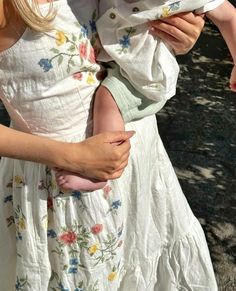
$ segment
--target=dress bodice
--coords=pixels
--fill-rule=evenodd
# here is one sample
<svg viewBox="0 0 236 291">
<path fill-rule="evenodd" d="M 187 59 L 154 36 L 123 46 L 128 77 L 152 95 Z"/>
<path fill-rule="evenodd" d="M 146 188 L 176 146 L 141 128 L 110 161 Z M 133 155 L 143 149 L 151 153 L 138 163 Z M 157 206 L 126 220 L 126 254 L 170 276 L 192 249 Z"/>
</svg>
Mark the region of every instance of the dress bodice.
<svg viewBox="0 0 236 291">
<path fill-rule="evenodd" d="M 0 97 L 5 105 L 11 116 L 15 128 L 36 134 L 49 136 L 56 139 L 70 138 L 79 133 L 83 133 L 89 116 L 89 111 L 94 90 L 99 85 L 96 77 L 99 67 L 95 62 L 94 52 L 90 43 L 91 37 L 94 37 L 96 33 L 94 22 L 96 14 L 93 10 L 97 8 L 90 2 L 90 6 L 86 5 L 85 1 L 76 1 L 77 5 L 70 6 L 70 1 L 62 0 L 54 1 L 54 8 L 58 12 L 53 24 L 54 30 L 47 33 L 37 33 L 27 28 L 19 40 L 11 47 L 0 54 Z M 83 9 L 87 12 L 79 19 L 76 18 L 76 10 Z M 44 3 L 40 8 L 43 14 L 47 12 L 49 5 Z"/>
</svg>

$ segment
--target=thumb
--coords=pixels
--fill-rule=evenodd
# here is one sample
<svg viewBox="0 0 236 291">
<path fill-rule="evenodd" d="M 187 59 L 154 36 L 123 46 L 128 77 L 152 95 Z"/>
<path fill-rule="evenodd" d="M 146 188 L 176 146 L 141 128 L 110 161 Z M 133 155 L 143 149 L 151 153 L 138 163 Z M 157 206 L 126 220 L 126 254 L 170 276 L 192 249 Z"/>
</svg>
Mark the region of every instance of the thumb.
<svg viewBox="0 0 236 291">
<path fill-rule="evenodd" d="M 135 131 L 113 131 L 115 132 L 110 132 L 109 134 L 109 138 L 108 142 L 111 143 L 116 143 L 123 142 L 128 139 L 130 139 L 135 133 Z"/>
</svg>

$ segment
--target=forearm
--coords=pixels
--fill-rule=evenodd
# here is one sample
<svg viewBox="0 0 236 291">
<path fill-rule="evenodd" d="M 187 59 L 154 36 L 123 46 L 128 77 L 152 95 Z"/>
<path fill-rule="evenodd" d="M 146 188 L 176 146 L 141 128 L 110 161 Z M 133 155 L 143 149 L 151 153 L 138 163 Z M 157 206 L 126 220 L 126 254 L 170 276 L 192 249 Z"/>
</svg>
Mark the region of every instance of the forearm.
<svg viewBox="0 0 236 291">
<path fill-rule="evenodd" d="M 133 136 L 134 132 L 128 132 L 120 131 L 100 134 L 89 138 L 81 142 L 75 143 L 69 143 L 52 140 L 44 137 L 35 136 L 30 134 L 20 132 L 0 125 L 0 156 L 3 156 L 18 159 L 31 161 L 46 164 L 51 167 L 58 167 L 69 171 L 78 173 L 86 177 L 102 180 L 116 179 L 121 175 L 128 162 L 130 147 L 129 139 Z M 117 142 L 121 144 L 118 146 L 113 146 Z"/>
<path fill-rule="evenodd" d="M 222 35 L 226 42 L 232 56 L 235 65 L 236 63 L 236 8 L 227 1 L 224 2 L 224 3 L 214 10 L 207 13 L 207 17 L 213 21 L 214 23 L 219 29 Z"/>
<path fill-rule="evenodd" d="M 18 159 L 25 160 L 42 163 L 51 166 L 56 166 L 58 167 L 63 165 L 64 144 L 47 138 L 36 136 L 29 134 L 17 131 L 13 129 L 0 125 L 0 156 L 3 156 Z"/>
</svg>

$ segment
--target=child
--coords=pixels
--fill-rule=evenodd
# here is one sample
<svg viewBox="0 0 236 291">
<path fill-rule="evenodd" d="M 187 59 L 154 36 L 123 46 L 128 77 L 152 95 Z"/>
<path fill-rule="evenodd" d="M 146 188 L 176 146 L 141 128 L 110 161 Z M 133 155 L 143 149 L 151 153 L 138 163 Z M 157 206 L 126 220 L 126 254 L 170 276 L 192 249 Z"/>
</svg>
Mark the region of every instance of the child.
<svg viewBox="0 0 236 291">
<path fill-rule="evenodd" d="M 100 54 L 98 60 L 105 62 L 114 61 L 118 64 L 119 68 L 113 63 L 107 78 L 103 83 L 103 87 L 98 89 L 95 97 L 94 106 L 94 134 L 106 131 L 111 131 L 124 130 L 124 122 L 143 117 L 154 113 L 153 109 L 157 111 L 161 109 L 167 100 L 175 94 L 179 68 L 173 53 L 169 47 L 163 42 L 148 33 L 146 23 L 151 20 L 167 17 L 177 13 L 194 10 L 198 13 L 206 13 L 207 17 L 217 25 L 226 41 L 233 58 L 236 65 L 236 9 L 226 0 L 173 1 L 171 2 L 161 1 L 158 6 L 156 1 L 135 1 L 129 0 L 116 5 L 117 1 L 105 0 L 100 0 L 100 10 L 101 16 L 97 23 L 97 27 L 100 40 L 104 49 Z M 57 174 L 59 185 L 64 188 L 83 190 L 87 187 L 90 190 L 105 186 L 105 183 L 92 183 L 92 181 L 84 180 L 77 176 L 64 171 L 59 171 Z M 112 75 L 116 70 L 116 76 L 118 70 L 140 94 L 135 100 L 132 96 L 122 94 L 122 87 L 113 88 L 113 91 L 104 89 L 112 82 Z M 236 92 L 236 67 L 234 64 L 230 79 L 230 86 L 231 90 Z M 149 100 L 154 101 L 155 107 L 151 108 Z"/>
</svg>

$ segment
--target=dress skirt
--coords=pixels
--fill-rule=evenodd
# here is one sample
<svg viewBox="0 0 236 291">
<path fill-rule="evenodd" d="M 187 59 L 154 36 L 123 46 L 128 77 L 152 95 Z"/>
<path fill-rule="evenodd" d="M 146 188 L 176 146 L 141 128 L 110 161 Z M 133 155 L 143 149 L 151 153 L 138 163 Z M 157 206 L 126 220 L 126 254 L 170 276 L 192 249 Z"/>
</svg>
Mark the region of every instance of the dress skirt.
<svg viewBox="0 0 236 291">
<path fill-rule="evenodd" d="M 56 185 L 54 172 L 45 165 L 6 158 L 2 158 L 0 168 L 0 291 L 22 290 L 27 291 L 144 291 L 169 291 L 176 290 L 213 291 L 217 290 L 214 274 L 203 230 L 193 214 L 181 189 L 175 173 L 158 133 L 155 116 L 150 116 L 141 120 L 132 122 L 127 125 L 127 130 L 135 130 L 136 134 L 131 139 L 132 147 L 128 165 L 123 175 L 117 180 L 108 182 L 104 189 L 92 192 L 64 191 Z"/>
</svg>

